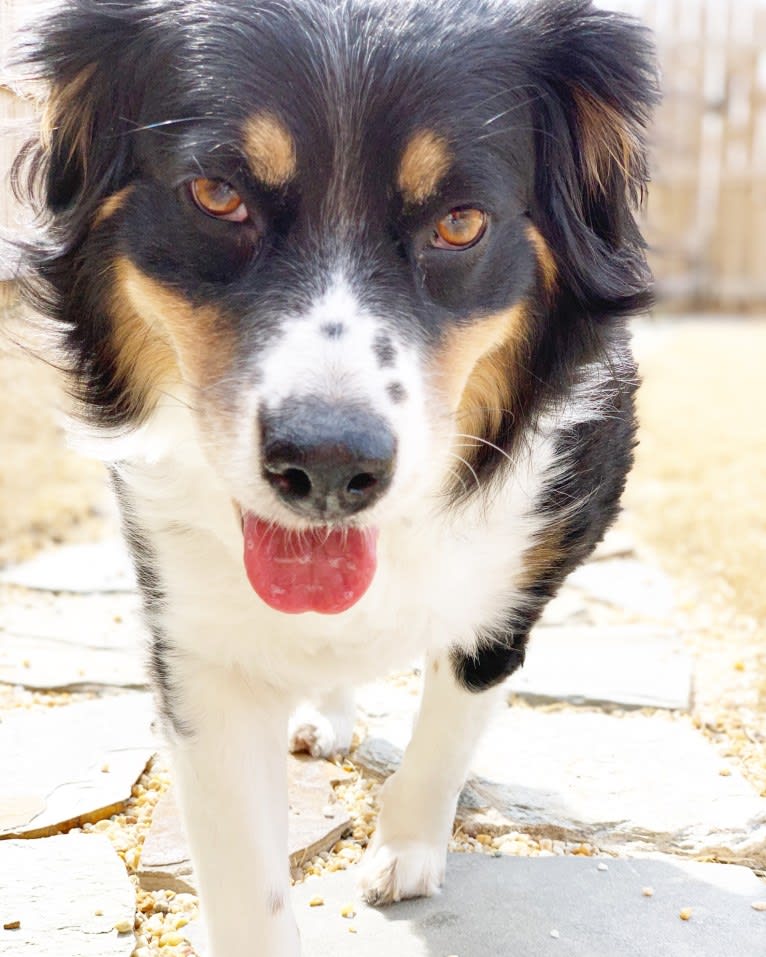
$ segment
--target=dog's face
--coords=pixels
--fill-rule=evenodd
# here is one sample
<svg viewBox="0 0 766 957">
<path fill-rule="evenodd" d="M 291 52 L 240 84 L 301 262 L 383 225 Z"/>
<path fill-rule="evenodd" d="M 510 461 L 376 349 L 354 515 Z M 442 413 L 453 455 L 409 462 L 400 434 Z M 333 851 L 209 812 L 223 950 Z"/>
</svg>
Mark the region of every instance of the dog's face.
<svg viewBox="0 0 766 957">
<path fill-rule="evenodd" d="M 646 180 L 641 132 L 654 92 L 645 37 L 634 25 L 597 12 L 581 0 L 523 5 L 498 2 L 385 3 L 374 0 L 154 2 L 73 4 L 44 30 L 38 60 L 53 83 L 48 132 L 37 157 L 55 233 L 64 246 L 39 267 L 57 293 L 59 314 L 73 323 L 69 338 L 89 408 L 107 427 L 143 422 L 168 394 L 180 396 L 193 410 L 207 456 L 244 513 L 287 527 L 375 525 L 445 492 L 454 499 L 483 481 L 509 456 L 523 427 L 592 353 L 595 325 L 645 303 L 646 285 L 640 241 L 629 206 Z"/>
</svg>

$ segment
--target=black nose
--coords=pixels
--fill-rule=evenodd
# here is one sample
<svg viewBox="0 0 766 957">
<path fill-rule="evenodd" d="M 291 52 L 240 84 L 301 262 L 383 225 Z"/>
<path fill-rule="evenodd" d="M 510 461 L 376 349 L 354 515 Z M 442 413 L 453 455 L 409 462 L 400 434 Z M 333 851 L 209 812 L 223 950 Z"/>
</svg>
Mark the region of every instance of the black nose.
<svg viewBox="0 0 766 957">
<path fill-rule="evenodd" d="M 359 406 L 331 404 L 321 400 L 302 399 L 286 401 L 276 409 L 261 412 L 260 419 L 264 475 L 282 501 L 294 511 L 305 517 L 326 521 L 338 520 L 368 508 L 380 499 L 389 486 L 393 475 L 396 445 L 393 434 L 382 418 Z"/>
</svg>

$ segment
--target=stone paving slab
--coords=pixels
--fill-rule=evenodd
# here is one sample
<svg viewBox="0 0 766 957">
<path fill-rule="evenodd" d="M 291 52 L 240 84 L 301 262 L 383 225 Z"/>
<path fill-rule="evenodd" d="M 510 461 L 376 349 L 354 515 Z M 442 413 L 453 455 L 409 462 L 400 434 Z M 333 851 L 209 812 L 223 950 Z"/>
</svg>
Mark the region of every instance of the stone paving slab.
<svg viewBox="0 0 766 957">
<path fill-rule="evenodd" d="M 628 708 L 655 708 L 689 710 L 691 706 L 693 677 L 692 660 L 675 633 L 655 627 L 640 625 L 606 626 L 570 626 L 537 628 L 531 638 L 524 667 L 510 678 L 506 686 L 513 693 L 534 702 L 564 701 L 569 703 Z"/>
<path fill-rule="evenodd" d="M 0 683 L 17 685 L 36 690 L 80 690 L 92 687 L 146 687 L 148 683 L 144 658 L 145 633 L 140 618 L 138 597 L 131 594 L 83 595 L 61 594 L 42 594 L 37 591 L 21 591 L 7 586 L 0 589 L 2 620 L 0 624 Z"/>
<path fill-rule="evenodd" d="M 541 618 L 533 634 L 539 631 L 541 627 L 552 626 L 563 626 L 592 625 L 596 623 L 593 613 L 592 604 L 587 602 L 582 592 L 565 584 L 556 596 L 546 604 Z"/>
<path fill-rule="evenodd" d="M 332 782 L 347 780 L 351 775 L 327 761 L 319 761 L 300 755 L 288 755 L 289 821 L 288 843 L 291 867 L 298 868 L 317 854 L 332 847 L 350 827 L 351 820 L 343 805 L 335 801 Z M 167 889 L 180 893 L 187 892 L 196 893 L 196 885 L 180 814 L 171 788 L 162 798 L 154 812 L 150 831 L 143 846 L 138 873 L 141 886 L 147 890 Z"/>
<path fill-rule="evenodd" d="M 621 527 L 617 526 L 609 529 L 591 556 L 590 561 L 597 562 L 609 559 L 634 557 L 636 552 L 636 543 L 634 537 Z"/>
<path fill-rule="evenodd" d="M 492 812 L 497 827 L 518 828 L 537 836 L 592 843 L 603 848 L 644 848 L 692 856 L 711 856 L 730 862 L 766 868 L 766 803 L 736 769 L 728 767 L 703 736 L 686 721 L 657 713 L 650 716 L 638 713 L 613 715 L 581 710 L 542 711 L 523 707 L 501 709 L 492 721 L 472 763 L 472 775 L 461 802 L 459 820 L 470 822 L 471 815 Z M 375 775 L 386 776 L 397 767 L 408 738 L 406 714 L 369 719 L 370 735 L 351 757 L 357 765 Z"/>
<path fill-rule="evenodd" d="M 0 838 L 46 836 L 60 830 L 110 816 L 121 808 L 130 796 L 132 786 L 138 780 L 156 749 L 157 742 L 151 727 L 154 715 L 151 695 L 135 693 L 76 703 L 67 706 L 42 710 L 18 710 L 3 714 L 0 723 L 0 753 L 2 760 L 0 779 Z"/>
<path fill-rule="evenodd" d="M 0 582 L 44 591 L 59 592 L 89 593 L 134 591 L 136 587 L 134 572 L 125 546 L 120 538 L 111 538 L 100 542 L 61 546 L 41 553 L 28 561 L 10 567 L 0 572 Z"/>
<path fill-rule="evenodd" d="M 135 944 L 133 925 L 135 910 L 135 891 L 123 865 L 106 837 L 98 835 L 71 834 L 32 841 L 25 840 L 0 842 L 0 957 L 21 957 L 28 954 L 38 957 L 131 957 Z"/>
<path fill-rule="evenodd" d="M 639 616 L 644 619 L 664 619 L 672 613 L 675 607 L 674 586 L 672 580 L 658 568 L 636 558 L 626 557 L 621 558 L 615 557 L 582 565 L 569 575 L 567 581 L 568 585 L 581 591 L 588 597 L 615 607 L 627 613 Z"/>
<path fill-rule="evenodd" d="M 447 880 L 443 893 L 429 900 L 408 901 L 377 910 L 358 902 L 355 869 L 310 880 L 294 888 L 292 897 L 302 935 L 302 957 L 391 957 L 392 953 L 408 957 L 545 957 L 764 957 L 766 936 L 766 914 L 753 910 L 752 903 L 766 896 L 766 886 L 744 867 L 677 861 L 669 858 L 610 860 L 601 871 L 597 860 L 571 857 L 527 858 L 453 854 L 448 861 Z M 206 957 L 200 927 L 194 924 L 189 934 L 199 957 Z M 344 919 L 340 911 L 353 902 L 356 916 Z M 679 914 L 689 907 L 691 918 L 682 921 Z M 317 896 L 325 901 L 322 906 L 309 906 Z M 650 898 L 641 892 L 648 886 L 654 891 Z"/>
</svg>

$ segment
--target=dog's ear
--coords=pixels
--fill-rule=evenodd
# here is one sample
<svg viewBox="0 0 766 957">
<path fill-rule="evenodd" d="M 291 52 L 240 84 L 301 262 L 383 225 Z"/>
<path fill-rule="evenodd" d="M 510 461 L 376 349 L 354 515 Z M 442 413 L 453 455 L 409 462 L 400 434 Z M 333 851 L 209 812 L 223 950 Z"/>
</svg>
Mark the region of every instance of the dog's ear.
<svg viewBox="0 0 766 957">
<path fill-rule="evenodd" d="M 119 188 L 129 175 L 132 161 L 130 133 L 140 106 L 142 77 L 147 75 L 137 58 L 140 36 L 147 21 L 147 3 L 118 3 L 89 0 L 71 0 L 34 28 L 21 50 L 21 60 L 30 77 L 46 82 L 48 92 L 39 141 L 30 145 L 18 165 L 26 170 L 26 185 L 39 196 L 43 206 L 54 216 L 65 215 L 74 206 L 85 209 Z"/>
<path fill-rule="evenodd" d="M 650 302 L 648 270 L 635 214 L 644 197 L 647 181 L 646 128 L 660 94 L 651 34 L 634 19 L 597 9 L 587 0 L 546 0 L 528 9 L 528 23 L 534 31 L 541 94 L 533 106 L 537 161 L 533 216 L 559 258 L 560 276 L 570 292 L 594 315 L 626 313 L 645 308 Z"/>
</svg>

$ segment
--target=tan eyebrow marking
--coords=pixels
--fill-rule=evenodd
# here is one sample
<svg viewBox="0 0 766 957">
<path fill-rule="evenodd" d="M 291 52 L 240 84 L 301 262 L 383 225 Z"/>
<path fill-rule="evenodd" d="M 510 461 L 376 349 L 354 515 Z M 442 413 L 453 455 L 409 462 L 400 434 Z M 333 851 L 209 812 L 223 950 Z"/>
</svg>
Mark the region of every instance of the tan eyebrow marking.
<svg viewBox="0 0 766 957">
<path fill-rule="evenodd" d="M 253 174 L 268 187 L 277 188 L 285 186 L 295 174 L 297 166 L 296 149 L 293 137 L 283 123 L 273 113 L 261 112 L 248 118 L 244 126 L 244 142 L 245 150 Z"/>
<path fill-rule="evenodd" d="M 398 171 L 397 185 L 406 202 L 410 204 L 422 203 L 434 194 L 449 169 L 452 158 L 450 149 L 446 139 L 442 136 L 430 130 L 424 129 L 415 133 L 409 141 L 402 155 Z"/>
</svg>

